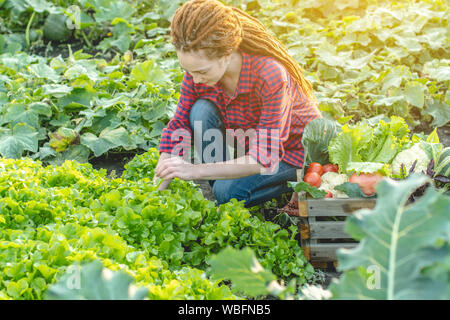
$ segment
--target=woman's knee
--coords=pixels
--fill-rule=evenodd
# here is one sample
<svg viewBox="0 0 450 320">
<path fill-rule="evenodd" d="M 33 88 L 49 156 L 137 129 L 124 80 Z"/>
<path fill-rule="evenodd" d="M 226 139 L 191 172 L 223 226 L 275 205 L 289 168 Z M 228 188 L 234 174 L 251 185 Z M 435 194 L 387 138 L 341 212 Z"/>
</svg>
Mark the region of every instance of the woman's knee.
<svg viewBox="0 0 450 320">
<path fill-rule="evenodd" d="M 219 111 L 216 105 L 212 102 L 208 100 L 204 99 L 198 99 L 193 105 L 190 112 L 189 119 L 191 128 L 194 129 L 195 121 L 201 121 L 202 127 L 203 129 L 206 125 L 213 126 L 217 126 L 222 124 Z"/>
<path fill-rule="evenodd" d="M 249 193 L 248 190 L 243 189 L 236 185 L 236 180 L 216 180 L 213 185 L 212 191 L 215 198 L 219 204 L 227 203 L 234 198 L 239 201 L 243 200 L 247 201 L 249 197 Z"/>
</svg>

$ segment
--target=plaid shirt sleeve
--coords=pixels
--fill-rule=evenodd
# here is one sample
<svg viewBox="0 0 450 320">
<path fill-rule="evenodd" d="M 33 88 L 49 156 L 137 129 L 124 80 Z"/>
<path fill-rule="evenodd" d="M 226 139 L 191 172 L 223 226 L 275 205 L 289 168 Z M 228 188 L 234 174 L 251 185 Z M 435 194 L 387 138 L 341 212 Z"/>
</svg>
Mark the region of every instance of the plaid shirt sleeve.
<svg viewBox="0 0 450 320">
<path fill-rule="evenodd" d="M 172 153 L 179 156 L 184 156 L 184 150 L 189 149 L 191 146 L 192 129 L 190 128 L 189 119 L 190 110 L 195 101 L 197 100 L 197 96 L 193 89 L 194 87 L 192 76 L 187 73 L 185 73 L 181 86 L 180 92 L 180 96 L 174 116 L 169 122 L 166 128 L 164 128 L 162 134 L 159 146 L 159 153 L 165 152 L 168 153 Z"/>
<path fill-rule="evenodd" d="M 279 64 L 273 61 L 269 61 L 264 67 L 262 73 L 262 85 L 260 90 L 262 99 L 261 114 L 256 130 L 256 134 L 249 142 L 249 155 L 265 168 L 272 168 L 284 158 L 284 149 L 283 144 L 289 137 L 289 130 L 291 118 L 292 106 L 288 88 L 289 78 L 284 68 Z"/>
</svg>

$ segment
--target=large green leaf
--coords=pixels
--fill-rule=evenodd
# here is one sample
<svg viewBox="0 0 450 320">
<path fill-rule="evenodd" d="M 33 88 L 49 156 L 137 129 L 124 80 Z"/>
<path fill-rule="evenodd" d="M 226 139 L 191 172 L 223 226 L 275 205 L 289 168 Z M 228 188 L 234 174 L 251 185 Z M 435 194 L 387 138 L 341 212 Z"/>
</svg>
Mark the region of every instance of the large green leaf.
<svg viewBox="0 0 450 320">
<path fill-rule="evenodd" d="M 73 89 L 74 88 L 63 84 L 47 84 L 42 86 L 44 96 L 45 95 L 50 95 L 55 97 L 58 98 L 62 97 L 70 93 Z"/>
<path fill-rule="evenodd" d="M 60 11 L 59 9 L 58 11 L 52 3 L 45 0 L 24 0 L 28 5 L 32 7 L 35 12 L 42 13 L 46 11 L 51 12 L 56 12 Z"/>
<path fill-rule="evenodd" d="M 398 66 L 388 71 L 386 77 L 382 80 L 383 84 L 382 90 L 384 93 L 388 89 L 393 86 L 398 87 L 402 84 L 403 80 L 407 80 L 411 78 L 411 74 L 409 68 L 405 66 Z"/>
<path fill-rule="evenodd" d="M 24 123 L 20 123 L 15 125 L 13 129 L 8 133 L 0 135 L 0 154 L 7 158 L 20 158 L 24 150 L 27 150 L 32 152 L 36 152 L 38 148 L 38 139 L 37 137 L 38 133 L 31 127 Z"/>
<path fill-rule="evenodd" d="M 170 81 L 170 75 L 159 67 L 153 60 L 149 60 L 142 63 L 138 63 L 131 72 L 130 79 L 131 81 L 140 82 L 151 82 L 157 84 L 163 85 Z"/>
<path fill-rule="evenodd" d="M 335 48 L 327 42 L 323 42 L 315 51 L 316 55 L 324 62 L 329 66 L 336 67 L 345 67 L 346 61 L 351 59 L 352 51 L 343 51 L 337 52 Z"/>
<path fill-rule="evenodd" d="M 29 5 L 26 0 L 18 0 L 14 1 L 7 1 L 5 4 L 5 8 L 10 9 L 17 15 L 27 10 L 29 6 Z"/>
<path fill-rule="evenodd" d="M 73 89 L 70 94 L 67 95 L 58 100 L 58 105 L 65 108 L 66 109 L 70 110 L 71 109 L 75 109 L 79 108 L 84 109 L 87 107 L 90 107 L 90 103 L 93 98 L 95 94 L 83 88 L 73 88 Z"/>
<path fill-rule="evenodd" d="M 428 62 L 424 64 L 424 73 L 428 74 L 430 78 L 435 79 L 438 81 L 446 81 L 450 80 L 450 67 L 449 65 L 445 65 L 444 66 L 445 61 L 447 61 L 447 64 L 448 64 L 448 60 L 446 60 L 442 60 L 442 62 L 439 60 L 435 59 L 434 61 Z"/>
<path fill-rule="evenodd" d="M 52 116 L 52 111 L 51 107 L 48 103 L 40 102 L 35 102 L 30 105 L 29 106 L 29 110 L 30 110 L 38 114 L 45 116 L 49 118 Z"/>
<path fill-rule="evenodd" d="M 115 18 L 111 24 L 114 26 L 113 33 L 113 37 L 106 38 L 99 43 L 98 47 L 104 51 L 108 49 L 113 46 L 116 46 L 121 52 L 125 53 L 129 48 L 132 41 L 131 34 L 135 32 L 133 26 L 128 23 L 125 19 L 121 18 Z"/>
<path fill-rule="evenodd" d="M 218 254 L 210 258 L 209 262 L 214 279 L 231 279 L 234 289 L 239 292 L 243 292 L 252 296 L 264 295 L 268 293 L 267 286 L 270 282 L 275 280 L 275 276 L 270 272 L 263 269 L 253 252 L 249 247 L 238 251 L 230 247 L 227 247 Z"/>
<path fill-rule="evenodd" d="M 60 81 L 60 77 L 56 72 L 56 71 L 47 65 L 43 63 L 38 63 L 36 64 L 30 65 L 28 68 L 36 77 L 41 78 L 45 78 L 50 80 L 54 83 L 56 83 Z"/>
<path fill-rule="evenodd" d="M 138 288 L 133 285 L 134 278 L 122 271 L 117 272 L 113 272 L 103 267 L 102 262 L 95 261 L 85 265 L 81 268 L 74 264 L 63 277 L 57 283 L 50 286 L 46 294 L 46 299 L 51 300 L 142 300 L 148 296 L 148 289 L 144 287 Z"/>
<path fill-rule="evenodd" d="M 431 115 L 433 118 L 432 126 L 436 127 L 440 127 L 445 125 L 450 122 L 450 105 L 444 102 L 437 99 L 433 99 L 433 102 L 429 104 L 425 107 L 424 113 L 427 114 Z"/>
<path fill-rule="evenodd" d="M 337 283 L 333 284 L 331 288 L 334 298 L 341 299 L 366 299 L 370 298 L 381 299 L 449 299 L 446 295 L 448 283 L 433 280 L 421 274 L 421 270 L 434 261 L 430 257 L 430 250 L 439 240 L 448 242 L 450 238 L 450 197 L 444 195 L 431 187 L 427 189 L 423 197 L 414 203 L 407 205 L 408 199 L 413 191 L 430 181 L 426 176 L 412 175 L 407 179 L 398 183 L 389 179 L 382 180 L 377 186 L 378 202 L 373 210 L 364 209 L 357 212 L 347 220 L 346 230 L 349 234 L 362 239 L 359 245 L 353 249 L 338 249 L 339 270 L 345 271 L 345 276 Z M 374 277 L 379 279 L 378 284 L 368 290 L 364 287 L 369 285 L 366 278 L 362 279 L 355 270 L 360 267 L 374 273 Z"/>
<path fill-rule="evenodd" d="M 133 14 L 136 9 L 131 5 L 124 1 L 94 0 L 89 0 L 93 7 L 96 12 L 94 16 L 97 22 L 111 22 L 115 18 L 119 17 L 120 18 L 129 19 Z"/>
<path fill-rule="evenodd" d="M 85 145 L 91 149 L 96 157 L 97 157 L 105 153 L 111 149 L 121 146 L 128 147 L 132 145 L 132 141 L 126 129 L 120 127 L 116 129 L 107 128 L 102 131 L 98 137 L 91 133 L 86 133 L 81 136 L 81 144 Z"/>
<path fill-rule="evenodd" d="M 12 127 L 19 123 L 24 123 L 36 129 L 40 128 L 39 123 L 39 113 L 32 108 L 28 110 L 24 105 L 18 104 L 10 104 L 7 109 L 7 111 L 4 117 L 5 120 L 10 123 L 10 127 Z"/>
<path fill-rule="evenodd" d="M 416 81 L 411 81 L 406 84 L 405 90 L 404 94 L 407 101 L 412 105 L 419 108 L 423 108 L 425 95 L 424 96 L 425 86 L 420 83 Z"/>
<path fill-rule="evenodd" d="M 70 80 L 74 80 L 81 77 L 86 77 L 93 81 L 99 81 L 105 79 L 100 76 L 100 72 L 97 70 L 97 66 L 94 61 L 86 60 L 78 60 L 72 65 L 64 72 L 64 77 Z"/>
</svg>

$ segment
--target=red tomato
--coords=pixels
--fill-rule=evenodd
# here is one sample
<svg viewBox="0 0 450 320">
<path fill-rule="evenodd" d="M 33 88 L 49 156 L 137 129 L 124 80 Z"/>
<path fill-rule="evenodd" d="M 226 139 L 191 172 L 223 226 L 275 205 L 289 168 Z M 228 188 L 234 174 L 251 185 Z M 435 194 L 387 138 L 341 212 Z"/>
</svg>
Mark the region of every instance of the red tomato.
<svg viewBox="0 0 450 320">
<path fill-rule="evenodd" d="M 377 173 L 366 174 L 362 174 L 358 175 L 355 173 L 353 173 L 349 180 L 350 183 L 354 183 L 358 184 L 361 188 L 362 191 L 365 195 L 370 196 L 374 194 L 375 192 L 375 187 L 378 182 L 383 179 L 383 176 Z"/>
<path fill-rule="evenodd" d="M 339 170 L 338 165 L 334 164 L 327 164 L 323 166 L 323 173 L 329 172 L 333 172 L 338 173 Z"/>
<path fill-rule="evenodd" d="M 316 172 L 310 172 L 305 175 L 304 180 L 307 183 L 311 186 L 320 187 L 321 183 L 321 179 L 320 175 Z"/>
<path fill-rule="evenodd" d="M 328 193 L 323 197 L 326 198 L 333 198 L 333 194 L 329 191 L 325 191 Z"/>
<path fill-rule="evenodd" d="M 322 176 L 323 172 L 323 168 L 321 164 L 316 162 L 312 162 L 309 166 L 306 173 L 308 174 L 309 173 L 315 172 Z"/>
</svg>

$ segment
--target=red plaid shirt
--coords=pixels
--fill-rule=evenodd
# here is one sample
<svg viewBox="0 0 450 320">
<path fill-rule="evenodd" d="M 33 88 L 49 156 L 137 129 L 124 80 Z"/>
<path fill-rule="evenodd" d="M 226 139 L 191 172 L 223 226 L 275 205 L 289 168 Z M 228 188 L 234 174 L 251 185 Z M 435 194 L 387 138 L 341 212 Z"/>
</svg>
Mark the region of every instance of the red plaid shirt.
<svg viewBox="0 0 450 320">
<path fill-rule="evenodd" d="M 181 149 L 178 155 L 183 156 L 183 148 L 190 148 L 191 144 L 192 131 L 189 121 L 189 115 L 192 105 L 200 98 L 212 101 L 219 109 L 223 118 L 225 128 L 235 130 L 240 129 L 244 131 L 253 128 L 257 134 L 247 140 L 242 134 L 236 133 L 235 137 L 242 147 L 245 142 L 246 152 L 260 164 L 267 168 L 282 160 L 295 166 L 302 167 L 304 159 L 304 149 L 301 142 L 303 130 L 306 124 L 321 116 L 316 104 L 309 99 L 281 63 L 270 57 L 247 54 L 241 51 L 243 62 L 237 89 L 233 96 L 229 97 L 225 94 L 221 85 L 209 86 L 202 84 L 194 84 L 192 76 L 186 72 L 182 82 L 179 102 L 174 116 L 163 131 L 159 147 L 159 152 L 171 153 L 175 145 Z M 171 134 L 178 129 L 185 129 L 186 134 L 181 136 Z M 271 152 L 278 152 L 277 160 Z M 276 148 L 272 149 L 275 144 Z"/>
</svg>

